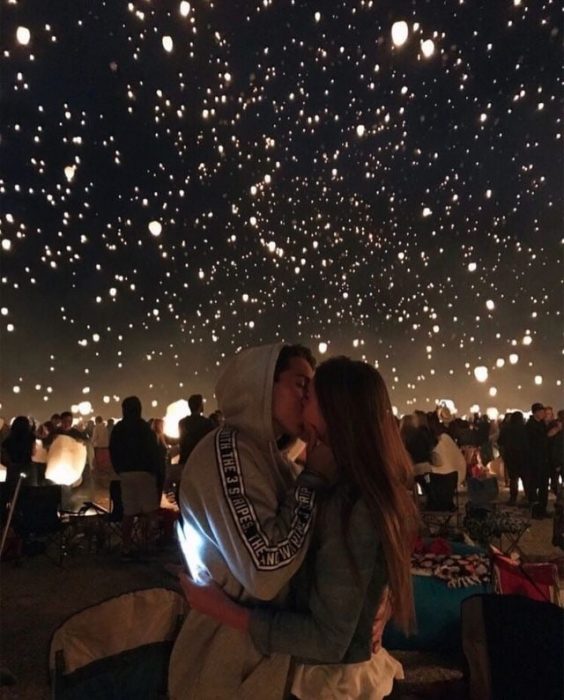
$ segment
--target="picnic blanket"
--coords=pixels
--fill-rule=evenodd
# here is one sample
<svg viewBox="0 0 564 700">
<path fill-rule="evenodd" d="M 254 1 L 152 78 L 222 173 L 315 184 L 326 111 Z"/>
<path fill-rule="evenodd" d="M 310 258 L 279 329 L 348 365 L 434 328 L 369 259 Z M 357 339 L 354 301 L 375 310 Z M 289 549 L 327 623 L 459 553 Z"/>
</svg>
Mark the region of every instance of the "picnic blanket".
<svg viewBox="0 0 564 700">
<path fill-rule="evenodd" d="M 446 582 L 448 588 L 464 588 L 481 584 L 486 584 L 490 582 L 490 574 L 489 561 L 487 555 L 481 554 L 459 554 L 424 552 L 414 552 L 411 559 L 411 570 L 414 575 L 435 577 Z"/>
</svg>

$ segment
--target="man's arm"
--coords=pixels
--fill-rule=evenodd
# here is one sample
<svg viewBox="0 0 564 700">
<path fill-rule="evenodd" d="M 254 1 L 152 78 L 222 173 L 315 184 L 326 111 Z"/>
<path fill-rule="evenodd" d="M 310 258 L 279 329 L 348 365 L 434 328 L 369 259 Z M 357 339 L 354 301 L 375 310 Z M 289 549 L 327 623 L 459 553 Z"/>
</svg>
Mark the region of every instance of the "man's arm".
<svg viewBox="0 0 564 700">
<path fill-rule="evenodd" d="M 284 502 L 280 503 L 274 480 L 268 472 L 275 464 L 258 464 L 256 452 L 237 443 L 236 433 L 228 428 L 217 432 L 213 440 L 206 439 L 204 450 L 196 448 L 188 462 L 194 466 L 186 470 L 186 478 L 183 482 L 181 503 L 189 528 L 194 521 L 199 529 L 204 517 L 206 522 L 200 532 L 213 539 L 233 575 L 250 596 L 263 600 L 271 600 L 280 592 L 302 563 L 313 527 L 315 504 L 314 486 L 323 484 L 322 480 L 308 482 L 308 476 L 301 475 L 286 495 Z M 206 479 L 203 475 L 206 469 L 217 469 L 217 477 Z M 213 444 L 215 451 L 215 464 L 210 464 L 206 458 Z"/>
</svg>

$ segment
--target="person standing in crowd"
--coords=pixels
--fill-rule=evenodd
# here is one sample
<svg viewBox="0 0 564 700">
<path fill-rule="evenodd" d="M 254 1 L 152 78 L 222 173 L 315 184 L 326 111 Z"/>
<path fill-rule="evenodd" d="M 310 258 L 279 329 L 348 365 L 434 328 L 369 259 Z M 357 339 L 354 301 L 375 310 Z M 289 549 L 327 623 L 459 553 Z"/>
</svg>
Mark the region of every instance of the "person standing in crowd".
<svg viewBox="0 0 564 700">
<path fill-rule="evenodd" d="M 109 441 L 108 432 L 101 415 L 96 417 L 91 441 L 94 452 L 94 465 L 97 470 L 107 472 L 111 469 L 111 462 L 109 456 Z"/>
<path fill-rule="evenodd" d="M 458 472 L 458 486 L 465 482 L 466 478 L 466 461 L 464 456 L 454 440 L 449 433 L 448 426 L 453 422 L 453 417 L 446 405 L 438 408 L 436 413 L 430 414 L 429 421 L 429 425 L 434 432 L 437 442 L 432 451 L 431 459 L 433 467 L 432 471 L 436 473 L 445 474 L 454 471 Z"/>
<path fill-rule="evenodd" d="M 559 410 L 557 414 L 557 418 L 547 425 L 547 430 L 549 457 L 550 488 L 553 493 L 557 494 L 561 478 L 562 478 L 564 463 L 564 433 L 563 429 L 564 423 L 564 410 Z"/>
<path fill-rule="evenodd" d="M 414 475 L 421 475 L 432 471 L 432 462 L 431 464 L 432 451 L 436 443 L 436 439 L 428 427 L 426 415 L 424 413 L 424 423 L 422 417 L 417 414 L 407 414 L 402 417 L 400 423 L 400 433 L 401 437 L 413 464 L 413 471 Z"/>
<path fill-rule="evenodd" d="M 142 406 L 138 397 L 131 396 L 124 399 L 122 403 L 123 418 L 113 429 L 109 445 L 111 458 L 114 469 L 120 476 L 123 506 L 122 535 L 123 544 L 122 559 L 128 560 L 134 556 L 132 550 L 132 534 L 135 516 L 144 516 L 143 526 L 147 537 L 154 522 L 160 503 L 157 484 L 157 478 L 159 470 L 159 453 L 156 439 L 147 422 L 142 419 Z"/>
<path fill-rule="evenodd" d="M 225 426 L 203 437 L 191 454 L 182 477 L 179 502 L 183 523 L 178 532 L 192 577 L 210 576 L 233 598 L 241 601 L 282 600 L 287 594 L 287 584 L 303 562 L 313 524 L 315 495 L 303 473 L 296 479 L 296 466 L 288 460 L 285 452 L 304 431 L 303 404 L 315 364 L 311 351 L 302 346 L 277 344 L 244 349 L 225 365 L 216 387 L 217 404 L 225 417 Z M 172 650 L 169 674 L 169 693 L 172 700 L 201 700 L 213 698 L 258 698 L 268 700 L 280 698 L 279 687 L 288 676 L 289 658 L 279 655 L 263 656 L 250 639 L 195 611 L 190 612 Z"/>
<path fill-rule="evenodd" d="M 164 418 L 155 418 L 150 421 L 150 426 L 156 438 L 159 456 L 159 468 L 157 480 L 157 483 L 159 494 L 162 494 L 168 463 L 168 458 L 169 448 L 164 431 Z"/>
<path fill-rule="evenodd" d="M 411 476 L 411 464 L 401 440 L 383 379 L 370 364 L 338 356 L 321 364 L 308 391 L 304 415 L 312 436 L 308 443 L 306 469 L 324 475 L 327 481 L 326 490 L 319 494 L 319 511 L 314 537 L 303 566 L 292 581 L 293 599 L 289 606 L 275 607 L 239 605 L 230 599 L 216 585 L 200 586 L 181 576 L 182 584 L 191 606 L 248 635 L 263 655 L 282 654 L 298 657 L 290 692 L 299 699 L 328 698 L 335 700 L 381 699 L 391 692 L 394 678 L 401 673 L 401 666 L 382 648 L 372 654 L 373 621 L 388 584 L 394 620 L 407 631 L 413 626 L 414 610 L 411 576 L 411 554 L 419 523 L 417 510 L 408 487 Z"/>
<path fill-rule="evenodd" d="M 515 505 L 517 501 L 519 477 L 523 481 L 526 497 L 530 500 L 529 485 L 526 481 L 528 450 L 528 438 L 523 413 L 515 410 L 502 425 L 498 441 L 501 456 L 503 460 L 505 471 L 509 479 L 510 496 L 508 504 Z"/>
<path fill-rule="evenodd" d="M 35 448 L 35 439 L 30 422 L 26 416 L 18 416 L 13 421 L 8 435 L 1 445 L 1 455 L 2 463 L 6 468 L 6 479 L 4 487 L 1 491 L 0 512 L 0 517 L 3 521 L 7 504 L 11 502 L 21 473 L 28 474 L 31 469 L 32 458 Z"/>
<path fill-rule="evenodd" d="M 191 414 L 180 420 L 178 425 L 179 429 L 179 446 L 180 450 L 179 463 L 183 468 L 192 451 L 201 439 L 215 427 L 211 420 L 202 415 L 204 407 L 203 398 L 202 394 L 194 394 L 189 397 L 188 402 Z"/>
<path fill-rule="evenodd" d="M 526 425 L 528 442 L 528 463 L 530 490 L 529 499 L 533 506 L 532 518 L 541 519 L 547 516 L 549 469 L 548 441 L 547 428 L 544 420 L 545 416 L 545 410 L 542 403 L 537 402 L 531 406 L 531 415 Z"/>
</svg>

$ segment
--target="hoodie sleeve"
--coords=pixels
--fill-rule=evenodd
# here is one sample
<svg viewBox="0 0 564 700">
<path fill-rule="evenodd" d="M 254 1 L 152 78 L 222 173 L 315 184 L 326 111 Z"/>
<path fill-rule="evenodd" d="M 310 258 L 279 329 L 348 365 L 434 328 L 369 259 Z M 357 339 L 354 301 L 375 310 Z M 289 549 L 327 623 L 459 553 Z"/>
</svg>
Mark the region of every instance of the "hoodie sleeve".
<svg viewBox="0 0 564 700">
<path fill-rule="evenodd" d="M 273 600 L 301 565 L 308 545 L 314 518 L 315 492 L 313 487 L 322 486 L 322 480 L 316 480 L 310 475 L 300 476 L 280 503 L 280 497 L 269 469 L 275 468 L 270 464 L 262 464 L 254 451 L 237 443 L 235 430 L 223 429 L 215 435 L 216 465 L 219 476 L 214 491 L 206 496 L 203 504 L 209 529 L 231 572 L 250 596 L 260 600 Z"/>
<path fill-rule="evenodd" d="M 367 509 L 362 502 L 358 502 L 351 515 L 350 534 L 346 539 L 340 525 L 340 511 L 334 508 L 323 517 L 324 525 L 319 533 L 320 545 L 315 553 L 314 576 L 309 585 L 308 611 L 296 612 L 268 607 L 253 609 L 249 631 L 256 647 L 264 654 L 283 653 L 306 659 L 311 663 L 341 663 L 357 628 L 365 602 L 369 585 L 374 588 L 369 594 L 375 602 L 380 599 L 386 580 L 386 570 L 381 546 Z M 370 639 L 365 642 L 370 647 Z"/>
</svg>

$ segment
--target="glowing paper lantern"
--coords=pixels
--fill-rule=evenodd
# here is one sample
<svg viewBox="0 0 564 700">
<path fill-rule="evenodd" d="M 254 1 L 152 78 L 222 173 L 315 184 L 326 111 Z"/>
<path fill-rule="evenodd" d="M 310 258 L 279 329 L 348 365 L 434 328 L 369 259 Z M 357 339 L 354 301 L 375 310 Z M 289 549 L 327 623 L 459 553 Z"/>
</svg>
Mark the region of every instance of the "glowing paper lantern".
<svg viewBox="0 0 564 700">
<path fill-rule="evenodd" d="M 514 353 L 513 353 L 509 355 L 509 360 L 510 364 L 517 364 L 519 358 L 518 354 Z"/>
<path fill-rule="evenodd" d="M 7 475 L 7 469 L 4 465 L 0 464 L 0 483 L 2 483 L 6 481 Z"/>
<path fill-rule="evenodd" d="M 487 381 L 488 377 L 488 371 L 487 367 L 483 366 L 478 366 L 474 368 L 474 375 L 477 381 L 482 382 L 483 382 Z"/>
<path fill-rule="evenodd" d="M 407 40 L 409 31 L 407 23 L 404 21 L 397 21 L 392 26 L 391 33 L 393 44 L 397 47 L 402 46 Z"/>
<path fill-rule="evenodd" d="M 435 48 L 434 42 L 430 39 L 428 39 L 420 42 L 420 44 L 422 53 L 425 58 L 430 58 L 434 54 Z"/>
<path fill-rule="evenodd" d="M 323 342 L 320 342 L 318 346 L 318 350 L 320 354 L 325 354 L 327 351 L 328 347 L 327 343 Z"/>
<path fill-rule="evenodd" d="M 55 438 L 48 452 L 47 464 L 45 476 L 55 483 L 68 486 L 79 483 L 86 463 L 87 451 L 84 444 L 66 435 L 60 435 Z"/>
<path fill-rule="evenodd" d="M 486 414 L 491 421 L 494 421 L 498 419 L 499 413 L 498 409 L 494 407 L 488 407 L 486 411 Z"/>
<path fill-rule="evenodd" d="M 17 42 L 21 45 L 28 45 L 31 38 L 31 34 L 28 28 L 23 26 L 19 26 L 16 32 L 16 36 Z"/>
<path fill-rule="evenodd" d="M 162 37 L 162 43 L 163 47 L 166 52 L 172 52 L 173 48 L 173 42 L 172 38 L 168 35 Z"/>
<path fill-rule="evenodd" d="M 165 435 L 171 438 L 178 439 L 179 435 L 178 424 L 179 420 L 187 416 L 190 412 L 188 404 L 186 400 L 182 399 L 168 405 L 164 419 L 164 431 Z"/>
<path fill-rule="evenodd" d="M 162 227 L 161 223 L 155 220 L 149 223 L 148 227 L 149 231 L 152 235 L 156 237 L 160 236 L 160 235 L 162 231 Z"/>
</svg>

